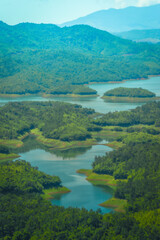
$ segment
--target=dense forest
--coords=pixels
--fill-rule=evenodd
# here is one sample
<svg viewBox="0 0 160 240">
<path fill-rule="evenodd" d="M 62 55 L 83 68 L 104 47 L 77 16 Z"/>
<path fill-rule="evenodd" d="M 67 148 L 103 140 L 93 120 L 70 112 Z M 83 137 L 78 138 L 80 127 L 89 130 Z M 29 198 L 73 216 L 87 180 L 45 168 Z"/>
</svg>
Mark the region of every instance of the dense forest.
<svg viewBox="0 0 160 240">
<path fill-rule="evenodd" d="M 54 187 L 60 187 L 61 185 L 61 180 L 56 176 L 51 176 L 37 170 L 37 168 L 31 167 L 32 166 L 28 163 L 24 161 L 16 161 L 14 162 L 10 162 L 5 164 L 1 164 L 0 167 L 0 193 L 14 193 L 18 194 L 31 193 L 35 192 L 42 193 L 44 189 L 46 189 Z"/>
<path fill-rule="evenodd" d="M 59 102 L 26 102 L 18 103 L 10 103 L 0 108 L 0 122 L 1 126 L 0 131 L 0 139 L 18 139 L 18 137 L 30 132 L 30 130 L 37 128 L 41 131 L 44 137 L 54 139 L 58 139 L 63 141 L 84 140 L 91 137 L 91 131 L 100 131 L 102 128 L 94 124 L 91 117 L 94 113 L 94 110 L 90 109 L 83 108 L 79 105 L 75 105 Z"/>
<path fill-rule="evenodd" d="M 118 87 L 120 88 L 115 88 L 108 91 L 104 93 L 104 96 L 111 96 L 122 97 L 126 97 L 143 98 L 151 98 L 156 96 L 155 93 L 152 92 L 148 90 L 140 88 L 130 88 Z"/>
<path fill-rule="evenodd" d="M 116 112 L 112 113 L 108 113 L 101 117 L 101 118 L 94 120 L 94 123 L 100 126 L 121 126 L 125 127 L 134 125 L 143 124 L 151 125 L 155 124 L 155 126 L 159 127 L 160 125 L 160 102 L 151 102 L 153 103 L 148 103 L 140 107 L 138 107 L 135 109 L 128 111 Z"/>
<path fill-rule="evenodd" d="M 46 137 L 65 136 L 71 133 L 68 140 L 64 137 L 63 141 L 70 141 L 70 137 L 74 136 L 74 128 L 78 134 L 89 134 L 93 131 L 103 131 L 104 126 L 108 125 L 113 126 L 113 130 L 127 134 L 118 137 L 117 141 L 123 142 L 124 146 L 107 154 L 102 157 L 97 156 L 93 164 L 93 171 L 99 174 L 109 174 L 119 181 L 114 196 L 118 198 L 127 200 L 127 205 L 124 213 L 115 213 L 102 215 L 99 211 L 95 212 L 91 210 L 72 208 L 66 208 L 54 206 L 43 197 L 43 191 L 47 188 L 61 186 L 61 180 L 55 176 L 50 176 L 39 171 L 34 167 L 24 161 L 5 162 L 0 165 L 0 236 L 1 239 L 66 239 L 100 239 L 117 240 L 121 239 L 134 240 L 159 240 L 160 232 L 160 190 L 160 140 L 159 136 L 160 132 L 160 102 L 149 103 L 130 111 L 110 113 L 106 114 L 100 118 L 94 119 L 95 110 L 83 108 L 81 106 L 57 102 L 23 102 L 21 103 L 9 103 L 1 108 L 1 139 L 19 138 L 23 134 L 28 133 L 32 128 L 38 128 Z M 9 153 L 9 149 L 5 146 L 1 145 L 0 152 Z M 81 130 L 79 133 L 75 127 Z"/>
<path fill-rule="evenodd" d="M 125 40 L 112 35 L 107 32 L 83 25 L 61 28 L 51 24 L 34 24 L 24 23 L 13 26 L 0 22 L 1 37 L 0 42 L 1 51 L 0 56 L 0 86 L 1 84 L 0 94 L 68 94 L 91 95 L 96 95 L 95 91 L 90 89 L 86 86 L 78 86 L 92 82 L 99 82 L 120 81 L 127 79 L 147 78 L 151 74 L 159 74 L 159 65 L 160 47 L 158 44 L 154 45 L 143 43 L 135 43 L 129 40 Z"/>
</svg>

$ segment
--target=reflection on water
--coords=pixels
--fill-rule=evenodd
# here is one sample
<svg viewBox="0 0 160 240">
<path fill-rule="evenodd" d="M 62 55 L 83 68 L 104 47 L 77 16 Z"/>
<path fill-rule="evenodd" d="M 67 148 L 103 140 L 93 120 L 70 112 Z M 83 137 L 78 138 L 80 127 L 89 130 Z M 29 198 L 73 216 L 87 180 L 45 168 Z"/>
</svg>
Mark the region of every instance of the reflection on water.
<svg viewBox="0 0 160 240">
<path fill-rule="evenodd" d="M 64 186 L 68 187 L 71 191 L 71 193 L 56 196 L 56 199 L 52 200 L 52 203 L 58 205 L 68 207 L 68 206 L 77 207 L 83 207 L 94 210 L 101 209 L 103 213 L 109 212 L 110 210 L 98 206 L 98 204 L 104 202 L 113 195 L 111 188 L 93 186 L 92 184 L 85 180 L 85 176 L 77 173 L 76 170 L 82 168 L 91 169 L 91 165 L 94 160 L 95 156 L 104 156 L 107 151 L 111 151 L 111 148 L 103 145 L 109 140 L 106 136 L 106 140 L 100 143 L 101 145 L 93 146 L 89 148 L 81 148 L 66 150 L 65 151 L 53 150 L 44 146 L 37 142 L 34 136 L 28 136 L 24 141 L 24 146 L 20 148 L 18 152 L 22 157 L 19 159 L 24 159 L 32 164 L 32 166 L 38 166 L 38 169 L 51 175 L 56 175 L 61 178 Z M 32 96 L 16 98 L 0 98 L 0 104 L 1 106 L 11 101 L 61 101 L 79 104 L 84 107 L 93 108 L 96 112 L 104 113 L 132 109 L 143 104 L 141 103 L 109 103 L 100 98 L 106 91 L 118 87 L 141 87 L 154 92 L 158 96 L 160 96 L 160 77 L 155 77 L 147 80 L 129 81 L 121 83 L 103 84 L 93 84 L 89 86 L 98 91 L 99 97 L 89 98 L 69 98 L 65 97 L 53 98 L 45 98 L 38 96 Z"/>
<path fill-rule="evenodd" d="M 112 149 L 106 146 L 102 145 L 97 145 L 93 146 L 89 149 L 83 148 L 85 149 L 73 149 L 70 154 L 69 149 L 67 152 L 68 157 L 64 154 L 64 150 L 60 155 L 60 150 L 58 156 L 57 154 L 41 148 L 37 148 L 37 145 L 35 144 L 36 148 L 34 150 L 33 145 L 31 150 L 27 149 L 27 152 L 24 151 L 19 153 L 21 155 L 20 159 L 24 159 L 32 164 L 32 166 L 38 166 L 39 170 L 47 173 L 51 175 L 56 175 L 60 177 L 64 186 L 68 187 L 71 191 L 70 193 L 62 195 L 58 195 L 55 200 L 53 198 L 52 203 L 60 206 L 69 207 L 69 206 L 76 207 L 84 207 L 88 209 L 96 210 L 100 208 L 103 213 L 106 213 L 112 210 L 104 208 L 97 205 L 103 202 L 110 198 L 113 194 L 111 190 L 106 187 L 102 188 L 103 187 L 96 187 L 94 186 L 86 180 L 84 175 L 76 173 L 76 170 L 82 168 L 91 169 L 91 165 L 96 155 L 103 156 L 107 151 L 111 151 Z M 31 138 L 25 141 L 31 141 Z M 73 158 L 73 151 L 75 156 Z M 27 147 L 29 146 L 27 142 Z"/>
<path fill-rule="evenodd" d="M 22 153 L 29 152 L 29 151 L 38 149 L 45 150 L 49 154 L 50 152 L 51 156 L 56 155 L 56 157 L 60 157 L 60 159 L 64 159 L 62 160 L 69 159 L 73 159 L 73 161 L 75 157 L 84 153 L 88 150 L 91 149 L 91 145 L 90 147 L 77 148 L 64 150 L 59 150 L 50 148 L 45 146 L 36 140 L 36 137 L 33 135 L 28 135 L 23 141 L 23 146 L 17 149 L 13 149 L 12 151 L 14 151 L 16 153 Z"/>
</svg>

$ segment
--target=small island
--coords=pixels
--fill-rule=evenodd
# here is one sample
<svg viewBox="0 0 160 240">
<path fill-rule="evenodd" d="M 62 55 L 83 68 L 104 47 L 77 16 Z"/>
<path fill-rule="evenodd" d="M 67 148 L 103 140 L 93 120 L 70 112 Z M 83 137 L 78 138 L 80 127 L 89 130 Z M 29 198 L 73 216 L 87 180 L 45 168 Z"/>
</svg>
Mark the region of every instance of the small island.
<svg viewBox="0 0 160 240">
<path fill-rule="evenodd" d="M 140 88 L 128 88 L 121 87 L 113 89 L 112 89 L 104 93 L 104 94 L 102 98 L 110 102 L 145 102 L 152 101 L 160 99 L 160 97 L 156 97 L 155 93 L 152 92 L 148 90 Z"/>
<path fill-rule="evenodd" d="M 49 89 L 30 90 L 26 89 L 18 89 L 15 91 L 6 91 L 2 93 L 0 93 L 0 97 L 14 97 L 33 96 L 41 96 L 46 98 L 49 97 L 97 97 L 98 95 L 96 90 L 92 89 L 87 86 L 83 85 L 67 85 L 63 84 L 65 85 L 56 86 Z"/>
</svg>

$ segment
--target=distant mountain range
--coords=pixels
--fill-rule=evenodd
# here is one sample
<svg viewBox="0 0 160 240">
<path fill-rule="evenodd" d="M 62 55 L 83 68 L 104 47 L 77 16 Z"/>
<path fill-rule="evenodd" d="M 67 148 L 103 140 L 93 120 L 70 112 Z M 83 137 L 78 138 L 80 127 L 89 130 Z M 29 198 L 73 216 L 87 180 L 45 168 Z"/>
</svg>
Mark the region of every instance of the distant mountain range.
<svg viewBox="0 0 160 240">
<path fill-rule="evenodd" d="M 81 25 L 61 28 L 55 25 L 49 24 L 44 24 L 22 23 L 14 26 L 10 26 L 0 21 L 0 30 L 1 34 L 0 39 L 0 94 L 41 94 L 46 93 L 51 94 L 84 93 L 91 94 L 95 94 L 85 87 L 81 88 L 83 84 L 94 82 L 100 82 L 121 81 L 125 79 L 132 79 L 146 77 L 149 75 L 155 75 L 160 73 L 160 45 L 156 44 L 136 43 L 129 40 L 123 39 L 101 30 L 85 25 Z"/>
<path fill-rule="evenodd" d="M 122 9 L 111 9 L 98 11 L 84 17 L 79 18 L 73 21 L 67 22 L 61 25 L 62 26 L 70 26 L 80 24 L 86 24 L 99 29 L 108 31 L 112 33 L 123 32 L 132 30 L 151 29 L 156 29 L 160 28 L 160 4 L 156 4 L 158 5 L 154 5 L 146 7 L 129 7 Z"/>
<path fill-rule="evenodd" d="M 125 39 L 128 39 L 133 40 L 137 42 L 149 42 L 156 43 L 160 42 L 160 29 L 152 29 L 148 30 L 134 30 L 126 32 L 119 33 L 116 35 Z"/>
</svg>

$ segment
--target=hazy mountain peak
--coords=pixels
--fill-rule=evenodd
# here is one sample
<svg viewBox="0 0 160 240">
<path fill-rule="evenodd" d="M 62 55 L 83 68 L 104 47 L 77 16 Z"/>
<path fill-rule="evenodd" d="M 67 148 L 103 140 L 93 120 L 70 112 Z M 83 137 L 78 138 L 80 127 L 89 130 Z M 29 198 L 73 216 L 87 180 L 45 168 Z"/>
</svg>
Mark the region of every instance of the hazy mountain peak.
<svg viewBox="0 0 160 240">
<path fill-rule="evenodd" d="M 113 9 L 113 8 L 106 10 L 101 10 L 90 14 L 84 17 L 79 18 L 73 21 L 67 22 L 61 25 L 62 26 L 70 26 L 80 24 L 86 24 L 102 30 L 105 30 L 111 32 L 119 32 L 128 31 L 136 29 L 151 29 L 160 28 L 160 4 L 156 4 L 158 5 L 154 5 L 146 7 L 135 7 L 133 6 L 121 9 Z"/>
</svg>

